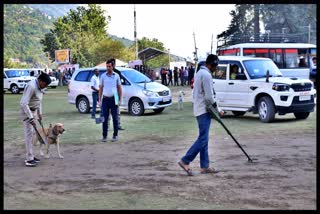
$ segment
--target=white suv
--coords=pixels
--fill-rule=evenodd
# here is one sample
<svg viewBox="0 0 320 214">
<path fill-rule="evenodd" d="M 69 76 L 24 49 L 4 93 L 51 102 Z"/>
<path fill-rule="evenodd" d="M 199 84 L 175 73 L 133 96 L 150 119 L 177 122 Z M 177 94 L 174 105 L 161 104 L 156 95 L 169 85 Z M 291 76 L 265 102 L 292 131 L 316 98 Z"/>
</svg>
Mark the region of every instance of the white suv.
<svg viewBox="0 0 320 214">
<path fill-rule="evenodd" d="M 213 83 L 217 101 L 222 110 L 227 111 L 232 111 L 235 116 L 240 116 L 250 111 L 254 113 L 258 113 L 259 117 L 262 122 L 271 122 L 275 119 L 275 114 L 283 115 L 289 113 L 293 113 L 297 119 L 306 119 L 314 109 L 316 101 L 316 91 L 313 86 L 313 83 L 308 79 L 303 79 L 283 77 L 280 71 L 271 59 L 265 58 L 258 58 L 234 56 L 219 56 L 219 63 L 217 71 L 213 72 Z M 230 78 L 230 74 L 231 68 L 234 64 L 238 65 L 238 72 L 234 80 Z"/>
<path fill-rule="evenodd" d="M 130 68 L 116 67 L 121 73 L 120 77 L 122 88 L 122 102 L 119 109 L 127 109 L 131 115 L 138 116 L 144 114 L 144 110 L 152 110 L 157 113 L 161 113 L 164 109 L 172 104 L 172 99 L 171 90 L 167 87 L 159 83 L 151 81 L 148 77 L 136 70 Z M 90 85 L 90 80 L 93 75 L 94 68 L 84 68 L 75 71 L 70 80 L 68 86 L 68 102 L 71 104 L 75 104 L 80 113 L 88 113 L 92 107 L 92 91 Z M 102 73 L 106 72 L 106 68 L 98 68 L 101 76 Z"/>
<path fill-rule="evenodd" d="M 19 94 L 25 87 L 27 83 L 31 80 L 35 78 L 36 77 L 30 77 L 29 74 L 29 70 L 27 69 L 4 69 L 3 75 L 3 79 L 4 91 L 8 90 L 11 91 L 12 94 Z"/>
</svg>

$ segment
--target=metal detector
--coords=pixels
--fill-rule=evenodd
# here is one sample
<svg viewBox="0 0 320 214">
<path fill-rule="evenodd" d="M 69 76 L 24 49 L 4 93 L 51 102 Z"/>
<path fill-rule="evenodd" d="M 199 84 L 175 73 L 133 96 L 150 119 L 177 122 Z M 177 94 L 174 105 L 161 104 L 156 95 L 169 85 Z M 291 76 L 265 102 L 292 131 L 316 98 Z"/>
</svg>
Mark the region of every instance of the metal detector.
<svg viewBox="0 0 320 214">
<path fill-rule="evenodd" d="M 217 108 L 213 107 L 212 104 L 207 102 L 206 104 L 206 108 L 209 113 L 210 113 L 211 117 L 220 123 L 227 132 L 232 138 L 238 146 L 246 156 L 248 158 L 248 162 L 253 162 L 253 160 L 258 160 L 256 159 L 251 159 L 249 156 L 238 142 L 233 136 L 226 126 L 224 124 L 221 119 Z"/>
</svg>

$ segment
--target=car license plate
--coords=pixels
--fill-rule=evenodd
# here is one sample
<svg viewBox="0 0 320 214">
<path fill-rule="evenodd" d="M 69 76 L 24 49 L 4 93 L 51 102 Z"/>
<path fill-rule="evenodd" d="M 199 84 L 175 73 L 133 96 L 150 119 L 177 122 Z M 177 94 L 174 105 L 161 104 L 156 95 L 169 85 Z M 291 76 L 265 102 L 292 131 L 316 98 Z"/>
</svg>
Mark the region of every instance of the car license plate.
<svg viewBox="0 0 320 214">
<path fill-rule="evenodd" d="M 311 98 L 311 96 L 309 95 L 301 95 L 303 96 L 299 96 L 299 101 L 304 101 L 312 99 Z"/>
<path fill-rule="evenodd" d="M 163 102 L 168 102 L 170 100 L 170 96 L 166 96 L 168 97 L 163 97 Z"/>
</svg>

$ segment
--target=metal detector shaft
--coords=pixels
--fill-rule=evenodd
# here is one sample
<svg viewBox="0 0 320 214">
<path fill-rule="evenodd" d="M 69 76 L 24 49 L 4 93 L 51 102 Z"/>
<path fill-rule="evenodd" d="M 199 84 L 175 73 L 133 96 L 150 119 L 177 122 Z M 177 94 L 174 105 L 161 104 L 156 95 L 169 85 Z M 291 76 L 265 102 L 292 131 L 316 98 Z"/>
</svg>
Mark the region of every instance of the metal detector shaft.
<svg viewBox="0 0 320 214">
<path fill-rule="evenodd" d="M 38 139 L 39 140 L 41 144 L 46 144 L 44 140 L 42 138 L 36 127 L 36 125 L 33 125 L 34 128 L 37 135 Z"/>
<path fill-rule="evenodd" d="M 39 118 L 38 121 L 42 128 L 43 133 L 45 134 L 45 131 L 41 120 Z"/>
<path fill-rule="evenodd" d="M 211 114 L 212 118 L 218 121 L 223 127 L 232 138 L 238 146 L 246 156 L 247 157 L 249 162 L 252 162 L 252 160 L 242 147 L 233 136 L 226 126 L 225 126 L 220 117 L 219 114 L 218 110 L 212 106 L 213 105 L 207 103 L 206 107 L 208 112 Z"/>
</svg>

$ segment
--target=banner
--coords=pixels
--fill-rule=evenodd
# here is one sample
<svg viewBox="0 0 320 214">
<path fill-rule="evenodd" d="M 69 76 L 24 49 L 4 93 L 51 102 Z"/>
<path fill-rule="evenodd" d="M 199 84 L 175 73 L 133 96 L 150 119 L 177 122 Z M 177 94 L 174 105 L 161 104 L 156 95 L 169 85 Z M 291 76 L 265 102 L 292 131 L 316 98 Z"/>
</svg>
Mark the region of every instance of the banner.
<svg viewBox="0 0 320 214">
<path fill-rule="evenodd" d="M 70 55 L 70 50 L 68 49 L 63 49 L 61 50 L 55 50 L 55 62 L 59 64 L 65 63 L 69 63 L 70 61 L 69 57 Z"/>
</svg>

